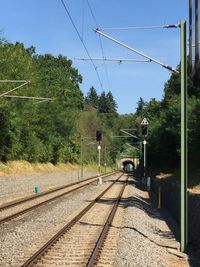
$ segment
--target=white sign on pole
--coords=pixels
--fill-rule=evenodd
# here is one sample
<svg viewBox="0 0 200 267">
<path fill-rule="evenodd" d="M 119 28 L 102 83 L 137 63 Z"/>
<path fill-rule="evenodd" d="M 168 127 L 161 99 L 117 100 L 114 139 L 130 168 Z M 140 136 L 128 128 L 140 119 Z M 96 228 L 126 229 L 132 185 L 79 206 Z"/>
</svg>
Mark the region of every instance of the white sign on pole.
<svg viewBox="0 0 200 267">
<path fill-rule="evenodd" d="M 142 123 L 141 121 L 141 125 L 148 125 L 149 124 L 146 118 L 143 118 Z"/>
</svg>

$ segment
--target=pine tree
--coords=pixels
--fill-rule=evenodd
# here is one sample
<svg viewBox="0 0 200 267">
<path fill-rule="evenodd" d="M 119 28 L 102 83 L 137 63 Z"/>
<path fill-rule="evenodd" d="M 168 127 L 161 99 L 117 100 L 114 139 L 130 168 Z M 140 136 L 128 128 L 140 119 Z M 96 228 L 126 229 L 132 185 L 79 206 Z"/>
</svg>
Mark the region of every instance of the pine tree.
<svg viewBox="0 0 200 267">
<path fill-rule="evenodd" d="M 116 113 L 117 109 L 117 105 L 115 100 L 114 99 L 113 95 L 112 95 L 111 91 L 109 91 L 106 96 L 108 108 L 108 112 L 112 113 Z"/>
<path fill-rule="evenodd" d="M 98 107 L 99 98 L 97 94 L 96 89 L 92 86 L 89 90 L 89 91 L 86 98 L 85 99 L 87 104 L 88 104 L 97 109 Z"/>
</svg>

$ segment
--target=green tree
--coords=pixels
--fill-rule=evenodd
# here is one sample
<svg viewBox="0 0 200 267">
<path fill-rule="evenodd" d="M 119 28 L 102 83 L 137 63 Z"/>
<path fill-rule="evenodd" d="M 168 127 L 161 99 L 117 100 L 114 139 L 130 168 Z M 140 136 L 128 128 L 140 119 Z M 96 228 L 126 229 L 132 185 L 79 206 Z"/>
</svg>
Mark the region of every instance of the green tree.
<svg viewBox="0 0 200 267">
<path fill-rule="evenodd" d="M 145 108 L 147 104 L 143 99 L 141 96 L 138 102 L 137 101 L 137 106 L 135 114 L 137 115 L 144 116 L 145 114 L 144 115 Z"/>
<path fill-rule="evenodd" d="M 85 99 L 87 105 L 88 104 L 93 107 L 97 109 L 98 107 L 99 98 L 95 88 L 93 86 L 89 89 L 89 93 L 88 91 L 87 95 Z"/>
</svg>

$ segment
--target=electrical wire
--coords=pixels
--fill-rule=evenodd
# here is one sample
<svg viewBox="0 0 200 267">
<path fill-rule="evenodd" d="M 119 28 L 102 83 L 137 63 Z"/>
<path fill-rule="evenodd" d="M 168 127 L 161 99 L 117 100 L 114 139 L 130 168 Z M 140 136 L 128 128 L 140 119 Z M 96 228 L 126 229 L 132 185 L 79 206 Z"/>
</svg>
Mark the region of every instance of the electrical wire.
<svg viewBox="0 0 200 267">
<path fill-rule="evenodd" d="M 95 23 L 97 28 L 98 28 L 98 25 L 97 20 L 95 16 L 91 6 L 89 0 L 87 0 L 87 4 L 91 14 Z M 101 49 L 102 57 L 103 58 L 105 58 L 105 55 L 102 42 L 101 36 L 99 34 L 99 41 Z M 108 83 L 108 87 L 110 88 L 110 84 L 108 72 L 105 61 L 104 64 L 104 66 L 106 75 L 107 83 Z"/>
<path fill-rule="evenodd" d="M 100 78 L 99 73 L 97 69 L 97 68 L 94 63 L 86 46 L 83 40 L 83 39 L 80 34 L 75 24 L 65 3 L 64 0 L 61 0 L 61 2 L 71 22 L 81 42 L 88 56 L 89 57 L 95 71 L 97 75 L 102 91 L 103 91 L 103 86 Z"/>
<path fill-rule="evenodd" d="M 85 15 L 85 0 L 83 0 L 82 7 L 82 38 L 83 40 L 84 33 L 84 29 Z"/>
</svg>

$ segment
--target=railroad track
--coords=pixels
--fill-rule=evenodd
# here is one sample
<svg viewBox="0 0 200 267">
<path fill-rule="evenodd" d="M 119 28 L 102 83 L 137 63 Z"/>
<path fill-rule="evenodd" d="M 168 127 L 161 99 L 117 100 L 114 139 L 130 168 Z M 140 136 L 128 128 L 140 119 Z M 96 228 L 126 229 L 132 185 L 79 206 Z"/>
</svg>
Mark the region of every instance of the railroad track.
<svg viewBox="0 0 200 267">
<path fill-rule="evenodd" d="M 24 214 L 39 207 L 57 199 L 63 196 L 67 195 L 71 193 L 87 186 L 93 183 L 98 181 L 99 176 L 94 176 L 81 181 L 75 182 L 50 190 L 52 191 L 47 191 L 43 192 L 33 195 L 14 201 L 5 204 L 0 206 L 0 224 L 7 222 Z M 100 176 L 104 179 L 118 172 L 113 172 L 111 173 Z"/>
<path fill-rule="evenodd" d="M 86 266 L 88 267 L 102 265 L 102 262 L 106 262 L 104 266 L 109 266 L 109 253 L 105 253 L 104 245 L 106 244 L 106 239 L 122 195 L 124 191 L 127 182 L 128 176 L 121 174 L 119 178 L 118 178 L 110 185 L 95 199 L 70 221 L 45 244 L 40 248 L 20 266 L 25 267 L 36 266 L 40 267 L 47 266 Z M 101 260 L 101 252 L 104 252 L 103 260 Z M 109 243 L 114 243 L 110 239 Z M 104 258 L 106 254 L 108 258 Z M 112 247 L 108 246 L 111 249 L 112 251 Z"/>
</svg>

